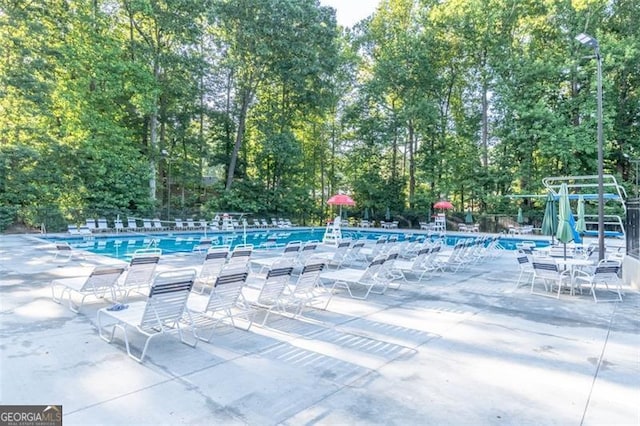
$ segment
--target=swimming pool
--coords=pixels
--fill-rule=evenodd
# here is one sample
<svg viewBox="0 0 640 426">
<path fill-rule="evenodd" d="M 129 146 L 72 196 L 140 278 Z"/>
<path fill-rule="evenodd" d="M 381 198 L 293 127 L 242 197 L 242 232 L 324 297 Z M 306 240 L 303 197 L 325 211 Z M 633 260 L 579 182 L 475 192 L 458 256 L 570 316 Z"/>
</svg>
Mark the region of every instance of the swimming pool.
<svg viewBox="0 0 640 426">
<path fill-rule="evenodd" d="M 146 248 L 160 248 L 165 254 L 188 253 L 193 252 L 203 238 L 211 240 L 212 245 L 226 244 L 234 247 L 240 244 L 253 244 L 256 249 L 270 249 L 283 246 L 290 241 L 321 241 L 325 232 L 325 228 L 304 228 L 300 229 L 289 229 L 249 230 L 245 233 L 241 232 L 209 232 L 205 234 L 201 232 L 172 232 L 141 234 L 103 235 L 98 234 L 87 236 L 50 236 L 44 237 L 47 241 L 56 242 L 67 242 L 74 248 L 88 251 L 97 254 L 128 261 L 136 250 Z M 343 238 L 376 240 L 381 235 L 395 235 L 399 242 L 426 234 L 410 230 L 393 232 L 386 231 L 346 229 L 342 231 Z M 529 239 L 519 239 L 505 236 L 500 238 L 500 243 L 506 250 L 514 250 L 517 243 Z M 475 235 L 448 234 L 445 239 L 447 245 L 454 245 L 458 240 L 471 238 Z M 537 246 L 541 247 L 549 245 L 549 241 L 539 240 L 534 240 Z"/>
</svg>

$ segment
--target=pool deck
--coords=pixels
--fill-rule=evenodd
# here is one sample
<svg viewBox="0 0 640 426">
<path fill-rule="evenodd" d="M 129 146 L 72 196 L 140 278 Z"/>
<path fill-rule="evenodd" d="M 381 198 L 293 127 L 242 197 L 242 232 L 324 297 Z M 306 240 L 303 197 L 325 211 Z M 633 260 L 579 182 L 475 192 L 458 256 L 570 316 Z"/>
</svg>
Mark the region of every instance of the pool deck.
<svg viewBox="0 0 640 426">
<path fill-rule="evenodd" d="M 88 303 L 79 315 L 50 300 L 50 280 L 85 273 L 95 265 L 119 263 L 113 259 L 94 255 L 68 262 L 54 261 L 52 246 L 28 235 L 0 236 L 0 404 L 63 404 L 64 425 L 114 424 L 198 424 L 298 425 L 303 424 L 352 425 L 485 424 L 640 425 L 640 294 L 627 287 L 623 303 L 594 303 L 592 297 L 563 295 L 559 300 L 529 294 L 529 288 L 514 286 L 519 274 L 514 253 L 506 251 L 458 273 L 438 273 L 421 283 L 407 284 L 361 301 L 336 293 L 326 310 L 307 313 L 312 322 L 273 316 L 266 329 L 254 325 L 249 332 L 228 327 L 217 331 L 210 343 L 201 342 L 195 349 L 181 344 L 171 335 L 153 340 L 143 365 L 128 357 L 121 342 L 109 345 L 98 337 L 95 312 L 105 304 Z M 158 270 L 199 265 L 202 259 L 196 255 L 162 256 Z"/>
</svg>

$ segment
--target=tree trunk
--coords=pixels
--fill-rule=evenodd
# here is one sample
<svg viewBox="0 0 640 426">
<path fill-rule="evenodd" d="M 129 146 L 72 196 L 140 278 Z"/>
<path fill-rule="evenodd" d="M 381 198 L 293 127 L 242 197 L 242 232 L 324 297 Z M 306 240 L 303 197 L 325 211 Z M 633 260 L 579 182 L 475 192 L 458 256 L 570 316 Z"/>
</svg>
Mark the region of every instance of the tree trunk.
<svg viewBox="0 0 640 426">
<path fill-rule="evenodd" d="M 408 126 L 409 152 L 408 151 L 409 160 L 409 208 L 412 209 L 414 208 L 415 189 L 416 184 L 415 173 L 415 149 L 414 140 L 415 136 L 413 123 L 409 119 Z"/>
<path fill-rule="evenodd" d="M 488 90 L 486 82 L 483 81 L 482 90 L 482 131 L 481 135 L 482 151 L 482 158 L 483 166 L 486 170 L 488 167 L 488 103 L 487 94 Z"/>
<path fill-rule="evenodd" d="M 252 90 L 248 88 L 244 90 L 241 101 L 241 108 L 238 120 L 238 128 L 236 134 L 235 142 L 229 163 L 229 167 L 228 172 L 225 190 L 230 191 L 233 181 L 238 154 L 243 140 L 247 113 L 252 95 Z"/>
</svg>

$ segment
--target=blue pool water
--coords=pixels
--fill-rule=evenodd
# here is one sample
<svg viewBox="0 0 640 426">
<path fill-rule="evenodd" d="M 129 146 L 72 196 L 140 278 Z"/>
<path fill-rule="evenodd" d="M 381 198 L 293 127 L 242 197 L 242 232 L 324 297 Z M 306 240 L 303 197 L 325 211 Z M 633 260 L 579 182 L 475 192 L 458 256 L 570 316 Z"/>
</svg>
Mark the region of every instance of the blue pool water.
<svg viewBox="0 0 640 426">
<path fill-rule="evenodd" d="M 45 239 L 54 242 L 66 242 L 75 248 L 123 260 L 129 260 L 136 250 L 146 248 L 160 248 L 165 254 L 186 253 L 193 252 L 205 236 L 203 232 L 182 233 L 163 232 L 165 233 L 133 234 L 127 234 L 119 236 L 97 234 L 85 237 L 77 236 L 50 236 Z M 213 245 L 220 244 L 226 244 L 232 247 L 241 244 L 253 244 L 256 249 L 264 248 L 283 247 L 287 242 L 297 240 L 305 242 L 314 240 L 321 241 L 325 232 L 325 228 L 306 228 L 298 230 L 251 230 L 246 233 L 240 232 L 215 232 L 206 234 L 206 238 L 211 240 Z M 343 238 L 364 239 L 375 240 L 381 235 L 395 235 L 401 241 L 423 234 L 410 232 L 378 232 L 374 230 L 342 230 Z M 515 249 L 517 243 L 527 239 L 505 237 L 500 239 L 501 245 L 508 250 Z M 459 239 L 472 238 L 474 235 L 457 235 L 446 235 L 446 245 L 454 245 Z M 536 245 L 541 247 L 548 245 L 548 241 L 536 240 Z"/>
</svg>

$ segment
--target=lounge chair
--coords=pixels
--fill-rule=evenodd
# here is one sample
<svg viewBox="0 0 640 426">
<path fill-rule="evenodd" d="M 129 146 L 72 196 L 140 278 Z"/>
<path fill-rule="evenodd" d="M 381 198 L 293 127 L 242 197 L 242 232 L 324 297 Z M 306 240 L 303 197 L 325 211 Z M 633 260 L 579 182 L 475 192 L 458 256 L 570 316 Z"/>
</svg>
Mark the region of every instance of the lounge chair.
<svg viewBox="0 0 640 426">
<path fill-rule="evenodd" d="M 123 331 L 126 349 L 129 356 L 139 362 L 143 362 L 150 342 L 153 338 L 168 332 L 178 331 L 181 342 L 193 347 L 197 345 L 198 337 L 189 313 L 186 309 L 187 301 L 195 279 L 195 270 L 189 269 L 161 273 L 156 276 L 149 292 L 147 300 L 131 303 L 127 305 L 117 305 L 125 308 L 120 310 L 113 310 L 113 308 L 103 308 L 98 311 L 97 316 L 98 329 L 100 337 L 109 343 L 113 341 L 116 328 Z M 139 356 L 134 355 L 131 351 L 128 334 L 131 329 L 145 336 L 145 342 Z M 184 338 L 180 326 L 185 320 L 189 322 L 195 342 L 189 343 Z M 110 335 L 105 335 L 105 327 L 111 327 Z M 105 321 L 110 323 L 104 325 Z"/>
<path fill-rule="evenodd" d="M 325 261 L 321 258 L 312 257 L 308 260 L 294 284 L 286 287 L 278 301 L 278 305 L 282 313 L 287 313 L 287 307 L 295 307 L 293 314 L 294 318 L 301 315 L 305 306 L 312 306 L 322 293 L 318 291 L 323 288 L 320 282 L 320 275 L 326 267 Z"/>
<path fill-rule="evenodd" d="M 106 232 L 110 230 L 109 225 L 108 227 L 107 219 L 105 218 L 99 218 L 97 221 L 97 230 L 101 232 Z"/>
<path fill-rule="evenodd" d="M 466 262 L 464 256 L 464 252 L 466 248 L 466 243 L 462 240 L 458 240 L 452 249 L 445 251 L 441 251 L 434 257 L 434 264 L 438 270 L 443 271 L 448 270 L 456 273 Z"/>
<path fill-rule="evenodd" d="M 78 233 L 85 236 L 90 235 L 92 234 L 92 230 L 88 227 L 86 225 L 81 225 L 78 229 Z"/>
<path fill-rule="evenodd" d="M 214 285 L 209 295 L 191 294 L 188 301 L 187 307 L 191 314 L 196 316 L 199 325 L 201 320 L 212 323 L 213 327 L 211 332 L 207 338 L 198 337 L 202 340 L 209 342 L 213 336 L 217 324 L 226 319 L 230 320 L 233 326 L 237 327 L 234 318 L 243 315 L 248 322 L 247 330 L 251 327 L 252 321 L 242 298 L 242 290 L 245 285 L 248 273 L 244 268 L 239 269 L 227 269 L 223 271 L 215 279 Z"/>
<path fill-rule="evenodd" d="M 229 257 L 228 262 L 230 268 L 240 267 L 244 267 L 249 269 L 249 264 L 251 260 L 251 256 L 254 248 L 252 244 L 241 244 L 236 246 L 235 246 Z"/>
<path fill-rule="evenodd" d="M 298 254 L 295 260 L 295 264 L 301 267 L 305 265 L 307 261 L 317 253 L 317 249 L 320 243 L 318 240 L 310 240 L 302 244 L 301 249 Z"/>
<path fill-rule="evenodd" d="M 127 220 L 127 229 L 132 232 L 134 232 L 138 231 L 139 228 L 136 222 L 136 219 L 132 217 L 128 217 Z"/>
<path fill-rule="evenodd" d="M 121 232 L 124 230 L 124 226 L 121 220 L 119 219 L 115 219 L 114 222 L 114 228 L 116 231 L 117 232 Z"/>
<path fill-rule="evenodd" d="M 247 303 L 255 309 L 265 311 L 265 316 L 261 324 L 263 326 L 265 325 L 269 315 L 273 310 L 279 308 L 280 298 L 285 288 L 289 283 L 293 269 L 290 265 L 289 267 L 275 267 L 269 270 L 265 279 L 258 282 L 253 282 L 243 288 L 243 295 Z"/>
<path fill-rule="evenodd" d="M 87 228 L 92 232 L 98 231 L 97 230 L 96 223 L 95 219 L 86 219 L 85 223 Z"/>
<path fill-rule="evenodd" d="M 152 229 L 159 231 L 167 229 L 162 225 L 162 224 L 161 220 L 157 218 L 154 218 L 152 221 Z"/>
<path fill-rule="evenodd" d="M 277 262 L 282 262 L 283 259 L 289 259 L 292 266 L 299 254 L 302 248 L 302 241 L 290 241 L 284 248 L 284 249 L 280 256 L 267 257 L 265 258 L 251 259 L 251 264 L 255 264 L 260 268 L 257 273 L 261 273 L 269 269 Z"/>
<path fill-rule="evenodd" d="M 396 260 L 391 268 L 394 273 L 394 277 L 397 276 L 406 282 L 410 281 L 406 277 L 407 273 L 417 277 L 417 281 L 420 282 L 428 272 L 432 272 L 435 268 L 427 261 L 431 253 L 431 247 L 423 247 L 411 261 L 403 260 Z"/>
<path fill-rule="evenodd" d="M 213 242 L 211 238 L 205 237 L 201 237 L 199 241 L 194 245 L 192 250 L 193 252 L 202 253 L 206 253 L 209 248 L 211 247 Z"/>
<path fill-rule="evenodd" d="M 230 250 L 230 246 L 218 246 L 214 247 L 210 247 L 207 252 L 199 273 L 196 282 L 200 287 L 200 293 L 203 293 L 206 288 L 211 288 L 220 274 L 226 264 Z"/>
<path fill-rule="evenodd" d="M 182 219 L 177 218 L 176 217 L 175 222 L 174 230 L 178 231 L 182 231 L 186 229 Z"/>
<path fill-rule="evenodd" d="M 77 225 L 75 225 L 69 224 L 68 226 L 67 224 L 68 229 L 68 233 L 71 235 L 80 235 Z"/>
<path fill-rule="evenodd" d="M 191 230 L 195 230 L 197 228 L 195 224 L 194 219 L 187 219 L 186 222 L 187 222 L 186 225 L 187 229 Z"/>
<path fill-rule="evenodd" d="M 363 249 L 366 243 L 362 240 L 358 240 L 352 242 L 347 252 L 344 256 L 344 258 L 340 266 L 347 264 L 362 263 L 366 262 L 367 259 L 366 254 L 362 253 L 362 249 Z"/>
<path fill-rule="evenodd" d="M 376 285 L 380 285 L 386 288 L 387 284 L 384 279 L 378 276 L 379 271 L 386 259 L 386 255 L 380 255 L 371 262 L 365 270 L 360 269 L 348 268 L 337 270 L 323 272 L 320 277 L 322 281 L 333 282 L 333 284 L 330 288 L 331 296 L 327 302 L 327 306 L 334 292 L 334 289 L 339 286 L 346 288 L 351 297 L 357 299 L 366 299 Z M 364 294 L 357 294 L 352 291 L 352 286 L 364 287 Z"/>
<path fill-rule="evenodd" d="M 54 260 L 61 258 L 65 261 L 69 261 L 76 257 L 80 258 L 84 258 L 84 253 L 76 250 L 71 247 L 68 243 L 65 242 L 55 243 L 56 248 L 56 252 Z"/>
<path fill-rule="evenodd" d="M 146 292 L 152 282 L 156 268 L 162 254 L 162 249 L 140 249 L 135 251 L 127 269 L 127 272 L 123 282 L 118 288 L 125 292 L 125 301 L 131 292 L 138 292 L 142 291 Z"/>
<path fill-rule="evenodd" d="M 152 222 L 151 219 L 143 218 L 143 228 L 142 226 L 143 231 L 150 231 L 154 230 L 154 227 Z"/>
<path fill-rule="evenodd" d="M 111 300 L 115 302 L 117 298 L 115 289 L 117 281 L 124 271 L 124 267 L 103 266 L 99 266 L 94 268 L 90 275 L 86 277 L 82 277 L 55 279 L 51 282 L 52 300 L 57 303 L 61 304 L 66 295 L 68 299 L 68 306 L 71 311 L 78 313 L 82 307 L 86 298 L 92 296 L 98 299 L 103 299 L 107 293 L 111 293 Z M 73 299 L 73 295 L 77 295 L 82 298 L 78 304 L 74 303 Z M 59 291 L 58 295 L 55 294 Z"/>
<path fill-rule="evenodd" d="M 325 262 L 327 266 L 334 266 L 338 269 L 342 266 L 348 253 L 352 241 L 348 239 L 344 239 L 338 243 L 338 244 L 332 252 L 326 252 L 318 253 L 314 254 L 313 258 L 321 258 Z"/>
<path fill-rule="evenodd" d="M 389 237 L 386 235 L 380 235 L 374 244 L 370 247 L 363 247 L 360 251 L 360 255 L 364 255 L 367 260 L 371 260 L 380 254 L 384 253 L 386 250 L 386 246 Z"/>
</svg>

